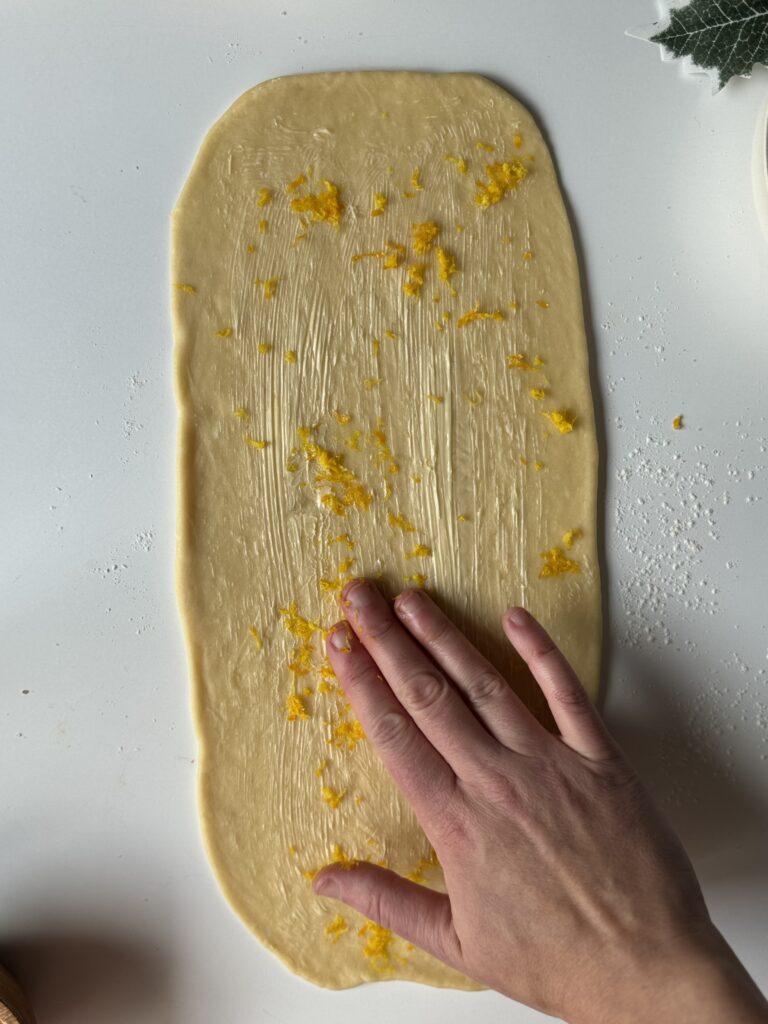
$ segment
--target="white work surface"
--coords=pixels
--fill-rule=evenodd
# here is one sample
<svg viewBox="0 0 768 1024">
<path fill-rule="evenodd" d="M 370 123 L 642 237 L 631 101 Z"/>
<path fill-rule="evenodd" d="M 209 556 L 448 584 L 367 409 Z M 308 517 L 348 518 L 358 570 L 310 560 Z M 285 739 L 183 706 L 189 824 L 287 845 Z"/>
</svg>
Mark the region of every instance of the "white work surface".
<svg viewBox="0 0 768 1024">
<path fill-rule="evenodd" d="M 168 268 L 169 214 L 206 130 L 244 90 L 267 78 L 306 71 L 376 67 L 476 71 L 492 76 L 531 107 L 554 150 L 582 259 L 603 462 L 606 716 L 688 845 L 717 923 L 764 988 L 768 986 L 768 695 L 766 611 L 768 248 L 754 216 L 750 170 L 753 131 L 768 92 L 766 71 L 712 96 L 709 82 L 660 61 L 658 48 L 624 36 L 624 29 L 656 20 L 652 0 L 601 2 L 294 0 L 219 0 L 215 3 L 89 0 L 49 2 L 4 4 L 0 60 L 1 467 L 0 959 L 15 965 L 35 998 L 41 1024 L 260 1024 L 264 1022 L 464 1022 L 468 1013 L 487 1024 L 543 1020 L 494 993 L 466 994 L 388 982 L 337 994 L 314 988 L 288 973 L 242 926 L 220 896 L 203 854 L 195 811 L 195 744 L 188 707 L 186 663 L 174 598 L 174 434 Z M 685 430 L 670 429 L 676 414 L 685 415 Z"/>
</svg>

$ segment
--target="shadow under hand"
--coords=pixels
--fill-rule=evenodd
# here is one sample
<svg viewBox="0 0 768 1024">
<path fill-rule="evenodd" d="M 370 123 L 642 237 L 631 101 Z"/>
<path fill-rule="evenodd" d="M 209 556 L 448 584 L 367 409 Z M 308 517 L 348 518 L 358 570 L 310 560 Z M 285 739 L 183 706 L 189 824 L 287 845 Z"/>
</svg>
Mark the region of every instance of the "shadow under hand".
<svg viewBox="0 0 768 1024">
<path fill-rule="evenodd" d="M 768 833 L 765 828 L 768 810 L 764 795 L 751 789 L 728 757 L 728 731 L 712 712 L 674 695 L 692 692 L 688 686 L 681 692 L 679 679 L 661 675 L 658 663 L 638 655 L 628 665 L 631 678 L 642 682 L 642 704 L 637 697 L 626 708 L 606 711 L 609 728 L 680 837 L 696 867 L 701 883 L 707 886 L 740 885 L 747 886 L 768 886 Z"/>
<path fill-rule="evenodd" d="M 83 929 L 79 932 L 48 933 L 20 938 L 19 941 L 5 940 L 0 948 L 0 959 L 16 977 L 26 993 L 40 1024 L 102 1024 L 135 1021 L 152 1024 L 170 1019 L 171 991 L 169 966 L 160 948 L 141 944 L 136 940 Z"/>
</svg>

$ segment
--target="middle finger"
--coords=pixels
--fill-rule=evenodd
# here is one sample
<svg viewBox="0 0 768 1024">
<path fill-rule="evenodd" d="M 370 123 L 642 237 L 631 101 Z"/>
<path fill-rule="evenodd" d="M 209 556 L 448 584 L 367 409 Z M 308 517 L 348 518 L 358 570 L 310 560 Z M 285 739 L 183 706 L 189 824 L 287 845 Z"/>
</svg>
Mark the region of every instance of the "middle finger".
<svg viewBox="0 0 768 1024">
<path fill-rule="evenodd" d="M 491 755 L 497 752 L 498 744 L 469 709 L 454 687 L 397 619 L 388 603 L 372 583 L 359 579 L 348 583 L 342 592 L 342 604 L 352 627 L 379 667 L 393 691 L 424 734 L 461 778 L 475 773 L 482 755 Z"/>
</svg>

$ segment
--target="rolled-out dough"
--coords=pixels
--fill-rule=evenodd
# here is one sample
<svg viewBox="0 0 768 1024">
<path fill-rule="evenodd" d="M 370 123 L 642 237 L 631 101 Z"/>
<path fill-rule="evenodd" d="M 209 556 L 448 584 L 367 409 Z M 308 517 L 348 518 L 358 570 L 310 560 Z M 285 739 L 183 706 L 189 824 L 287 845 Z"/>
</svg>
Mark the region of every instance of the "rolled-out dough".
<svg viewBox="0 0 768 1024">
<path fill-rule="evenodd" d="M 522 602 L 550 629 L 594 697 L 597 690 L 601 625 L 595 526 L 597 457 L 578 272 L 570 230 L 550 156 L 531 115 L 502 89 L 474 74 L 355 72 L 298 76 L 266 82 L 243 95 L 208 133 L 173 214 L 172 278 L 177 393 L 180 412 L 179 593 L 189 652 L 199 742 L 199 806 L 208 853 L 226 897 L 243 920 L 292 970 L 320 985 L 342 989 L 372 979 L 402 978 L 443 986 L 473 987 L 465 977 L 311 891 L 311 874 L 332 859 L 369 859 L 439 888 L 441 876 L 413 814 L 369 747 L 324 657 L 323 631 L 340 618 L 338 588 L 351 575 L 373 576 L 390 597 L 408 585 L 424 585 L 540 715 L 543 703 L 502 636 L 499 619 L 506 606 Z"/>
</svg>

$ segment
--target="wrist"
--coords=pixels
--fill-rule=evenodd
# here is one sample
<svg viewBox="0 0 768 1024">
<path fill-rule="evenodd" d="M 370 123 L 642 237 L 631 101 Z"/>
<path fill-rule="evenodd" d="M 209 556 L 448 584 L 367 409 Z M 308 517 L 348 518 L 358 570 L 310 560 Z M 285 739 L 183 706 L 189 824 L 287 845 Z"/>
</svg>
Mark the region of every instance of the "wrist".
<svg viewBox="0 0 768 1024">
<path fill-rule="evenodd" d="M 768 1024 L 768 1002 L 722 936 L 713 925 L 712 933 L 694 946 L 686 945 L 668 953 L 654 965 L 645 958 L 638 958 L 631 968 L 623 971 L 620 985 L 597 985 L 599 1004 L 593 999 L 585 1013 L 568 1018 L 569 1024 L 680 1024 L 684 1021 L 694 1021 L 698 1024 Z"/>
</svg>

